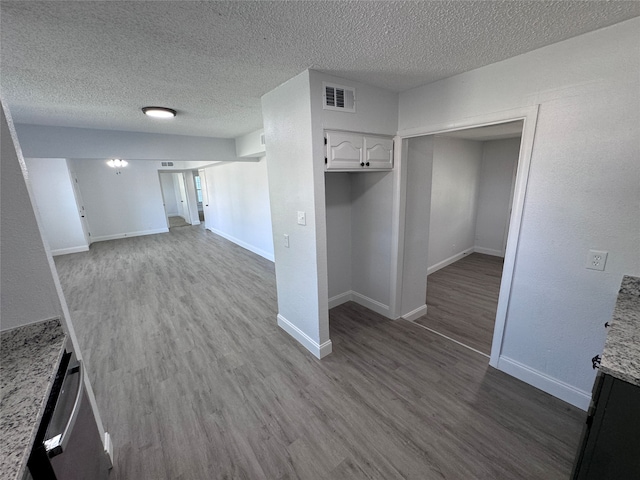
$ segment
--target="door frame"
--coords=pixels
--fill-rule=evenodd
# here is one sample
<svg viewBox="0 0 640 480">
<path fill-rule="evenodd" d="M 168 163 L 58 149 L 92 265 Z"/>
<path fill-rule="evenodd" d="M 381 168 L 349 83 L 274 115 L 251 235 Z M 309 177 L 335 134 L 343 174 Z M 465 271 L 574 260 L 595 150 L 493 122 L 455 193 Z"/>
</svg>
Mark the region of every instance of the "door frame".
<svg viewBox="0 0 640 480">
<path fill-rule="evenodd" d="M 401 318 L 402 285 L 404 258 L 404 235 L 406 223 L 405 211 L 407 188 L 407 139 L 416 137 L 436 135 L 442 133 L 518 121 L 523 121 L 523 126 L 514 191 L 509 222 L 507 242 L 489 364 L 497 369 L 502 349 L 503 339 L 506 324 L 514 272 L 517 259 L 518 247 L 536 127 L 539 105 L 525 107 L 466 118 L 460 121 L 415 128 L 399 131 L 395 143 L 396 172 L 394 182 L 392 247 L 395 254 L 392 258 L 390 311 L 394 314 L 394 318 Z M 422 314 L 427 311 L 425 306 Z"/>
<path fill-rule="evenodd" d="M 87 246 L 90 246 L 92 242 L 91 239 L 90 229 L 85 207 L 77 177 L 74 167 L 69 159 L 66 159 L 67 170 L 69 174 L 76 203 L 79 218 Z"/>
<path fill-rule="evenodd" d="M 167 226 L 167 229 L 169 229 L 169 218 L 166 206 L 166 193 L 164 189 L 162 179 L 162 175 L 165 173 L 170 173 L 168 172 L 162 171 L 158 171 L 158 178 L 160 185 L 161 194 L 163 202 L 163 207 L 165 214 L 165 218 Z"/>
</svg>

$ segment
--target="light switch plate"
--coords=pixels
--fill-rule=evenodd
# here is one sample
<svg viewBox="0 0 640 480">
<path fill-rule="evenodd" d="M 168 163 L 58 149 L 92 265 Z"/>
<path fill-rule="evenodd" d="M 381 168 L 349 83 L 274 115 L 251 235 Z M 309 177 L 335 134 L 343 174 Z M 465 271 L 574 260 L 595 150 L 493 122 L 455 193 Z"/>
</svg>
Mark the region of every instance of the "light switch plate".
<svg viewBox="0 0 640 480">
<path fill-rule="evenodd" d="M 590 250 L 588 256 L 586 268 L 589 269 L 601 271 L 604 271 L 608 254 L 606 251 Z"/>
<path fill-rule="evenodd" d="M 305 212 L 301 211 L 298 211 L 297 214 L 297 223 L 300 225 L 306 225 L 306 217 Z"/>
</svg>

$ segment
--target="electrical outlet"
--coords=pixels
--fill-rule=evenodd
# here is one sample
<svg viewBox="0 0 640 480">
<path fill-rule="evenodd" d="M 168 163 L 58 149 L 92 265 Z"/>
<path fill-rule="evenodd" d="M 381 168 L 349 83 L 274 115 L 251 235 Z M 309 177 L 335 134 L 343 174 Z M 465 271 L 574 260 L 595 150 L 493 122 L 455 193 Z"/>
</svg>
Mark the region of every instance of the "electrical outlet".
<svg viewBox="0 0 640 480">
<path fill-rule="evenodd" d="M 306 217 L 305 212 L 301 211 L 298 211 L 297 214 L 297 223 L 300 225 L 306 225 Z"/>
<path fill-rule="evenodd" d="M 290 244 L 289 243 L 289 236 L 288 234 L 284 234 L 284 246 L 285 248 L 289 248 Z"/>
<path fill-rule="evenodd" d="M 586 268 L 589 269 L 601 271 L 604 271 L 608 254 L 608 252 L 604 251 L 590 250 L 588 256 Z"/>
</svg>

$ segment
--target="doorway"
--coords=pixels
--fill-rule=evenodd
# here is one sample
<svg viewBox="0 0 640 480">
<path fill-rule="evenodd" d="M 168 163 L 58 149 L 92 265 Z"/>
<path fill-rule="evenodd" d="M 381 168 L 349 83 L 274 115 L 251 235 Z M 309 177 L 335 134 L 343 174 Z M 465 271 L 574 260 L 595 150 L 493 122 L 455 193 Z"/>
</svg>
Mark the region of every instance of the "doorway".
<svg viewBox="0 0 640 480">
<path fill-rule="evenodd" d="M 159 175 L 165 213 L 167 221 L 167 225 L 168 229 L 192 225 L 189 205 L 189 201 L 185 176 L 183 172 L 160 172 Z"/>
<path fill-rule="evenodd" d="M 398 212 L 397 227 L 398 256 L 394 261 L 393 282 L 396 286 L 392 300 L 396 316 L 413 322 L 428 313 L 426 293 L 429 288 L 428 283 L 429 278 L 428 265 L 430 227 L 434 140 L 436 136 L 465 130 L 469 133 L 472 129 L 509 124 L 520 121 L 518 129 L 521 133 L 515 180 L 508 219 L 508 234 L 493 227 L 493 236 L 506 235 L 506 244 L 504 248 L 504 261 L 499 289 L 489 361 L 490 366 L 500 368 L 499 364 L 515 265 L 530 163 L 534 140 L 538 106 L 534 105 L 508 111 L 489 114 L 451 123 L 400 131 L 397 140 L 397 150 L 399 161 L 396 177 L 397 188 L 394 200 Z M 462 252 L 461 259 L 474 251 L 461 252 L 457 243 L 454 250 L 452 241 L 449 245 L 449 256 Z M 477 130 L 477 133 L 485 133 L 490 130 Z M 456 190 L 452 188 L 451 195 L 457 195 Z M 480 135 L 475 140 L 486 140 Z M 440 261 L 450 258 L 445 256 Z"/>
<path fill-rule="evenodd" d="M 414 321 L 420 325 L 489 357 L 493 336 L 513 193 L 522 133 L 522 120 L 502 124 L 443 133 L 432 136 L 433 149 L 430 194 L 429 234 L 427 253 L 428 262 L 426 296 L 427 314 Z"/>
</svg>

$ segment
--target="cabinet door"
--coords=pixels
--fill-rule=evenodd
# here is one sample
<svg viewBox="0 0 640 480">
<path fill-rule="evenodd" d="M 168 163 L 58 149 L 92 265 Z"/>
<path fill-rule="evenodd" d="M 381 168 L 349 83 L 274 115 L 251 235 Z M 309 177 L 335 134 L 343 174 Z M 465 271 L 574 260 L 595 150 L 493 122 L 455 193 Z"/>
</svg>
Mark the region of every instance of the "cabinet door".
<svg viewBox="0 0 640 480">
<path fill-rule="evenodd" d="M 326 132 L 327 148 L 327 161 L 326 170 L 359 170 L 363 168 L 363 138 L 361 135 L 348 133 L 336 132 Z"/>
<path fill-rule="evenodd" d="M 368 136 L 364 136 L 364 160 L 366 167 L 364 168 L 375 169 L 383 169 L 387 170 L 393 168 L 393 140 L 388 138 Z"/>
</svg>

